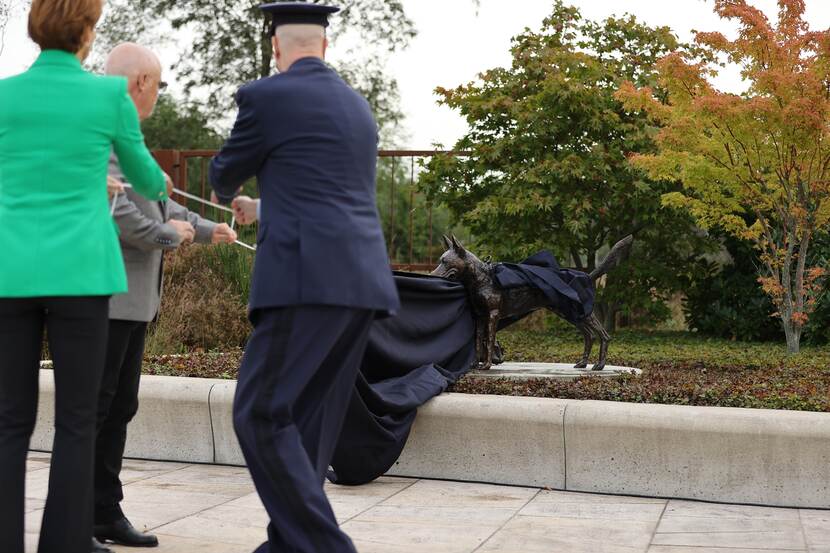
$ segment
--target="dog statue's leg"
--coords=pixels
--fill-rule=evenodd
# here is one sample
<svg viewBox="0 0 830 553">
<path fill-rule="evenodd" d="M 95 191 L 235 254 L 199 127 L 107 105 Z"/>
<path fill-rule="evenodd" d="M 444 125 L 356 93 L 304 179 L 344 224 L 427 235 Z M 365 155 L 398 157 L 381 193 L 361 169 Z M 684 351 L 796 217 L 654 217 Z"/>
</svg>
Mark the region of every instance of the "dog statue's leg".
<svg viewBox="0 0 830 553">
<path fill-rule="evenodd" d="M 475 366 L 484 362 L 485 356 L 485 344 L 486 326 L 488 323 L 488 318 L 484 317 L 476 317 L 475 322 L 476 327 L 475 346 L 476 353 Z"/>
<path fill-rule="evenodd" d="M 600 349 L 598 362 L 594 366 L 592 370 L 596 371 L 600 371 L 605 368 L 607 360 L 608 348 L 611 338 L 608 333 L 597 318 L 592 314 L 590 318 L 592 328 L 600 340 Z"/>
<path fill-rule="evenodd" d="M 584 352 L 581 361 L 573 368 L 584 369 L 588 367 L 591 352 L 592 352 L 594 337 L 593 333 L 587 321 L 582 321 L 577 325 L 584 338 Z"/>
<path fill-rule="evenodd" d="M 480 370 L 488 370 L 492 367 L 493 361 L 493 356 L 496 338 L 497 328 L 499 317 L 499 310 L 492 310 L 489 314 L 489 319 L 486 331 L 486 358 Z"/>
</svg>

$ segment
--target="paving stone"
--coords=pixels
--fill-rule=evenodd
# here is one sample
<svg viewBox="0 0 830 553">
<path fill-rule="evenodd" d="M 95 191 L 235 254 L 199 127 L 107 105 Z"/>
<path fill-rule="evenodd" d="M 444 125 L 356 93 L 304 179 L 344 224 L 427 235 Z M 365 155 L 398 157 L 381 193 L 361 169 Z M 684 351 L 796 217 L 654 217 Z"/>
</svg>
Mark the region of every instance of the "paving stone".
<svg viewBox="0 0 830 553">
<path fill-rule="evenodd" d="M 258 521 L 244 518 L 244 513 L 238 516 L 233 520 L 222 519 L 215 516 L 210 516 L 200 513 L 157 528 L 157 532 L 161 534 L 212 542 L 249 546 L 252 550 L 268 538 L 265 526 Z"/>
<path fill-rule="evenodd" d="M 777 549 L 805 550 L 806 546 L 803 533 L 799 524 L 791 521 L 757 520 L 743 520 L 743 521 L 686 517 L 686 521 L 697 521 L 686 527 L 686 531 L 670 532 L 657 531 L 652 541 L 652 545 L 669 545 L 703 547 Z M 673 524 L 667 516 L 661 521 L 660 528 L 665 528 Z M 681 526 L 674 526 L 679 530 Z"/>
<path fill-rule="evenodd" d="M 28 471 L 44 469 L 50 467 L 51 454 L 38 452 L 30 452 L 27 458 L 26 470 Z"/>
<path fill-rule="evenodd" d="M 666 500 L 654 500 L 613 496 L 594 496 L 590 494 L 576 494 L 557 492 L 542 491 L 526 506 L 518 514 L 529 516 L 548 516 L 566 518 L 621 520 L 630 520 L 648 522 L 658 522 L 666 505 Z"/>
<path fill-rule="evenodd" d="M 632 521 L 615 524 L 605 520 L 591 520 L 568 518 L 517 516 L 483 545 L 479 551 L 483 553 L 549 553 L 556 552 L 581 553 L 644 553 L 648 547 L 656 523 Z"/>
<path fill-rule="evenodd" d="M 25 498 L 25 513 L 29 513 L 33 511 L 42 510 L 45 505 L 45 500 L 41 499 L 29 498 Z"/>
<path fill-rule="evenodd" d="M 124 512 L 137 528 L 144 530 L 154 529 L 164 525 L 195 514 L 229 501 L 225 496 L 201 492 L 191 492 L 184 488 L 177 488 L 149 486 L 142 482 L 135 484 L 129 485 L 124 488 L 125 499 L 122 504 Z"/>
<path fill-rule="evenodd" d="M 801 510 L 801 520 L 808 546 L 813 550 L 824 549 L 830 550 L 830 511 L 808 510 Z"/>
<path fill-rule="evenodd" d="M 383 477 L 376 481 L 363 486 L 340 486 L 326 483 L 325 490 L 339 523 L 341 524 L 361 514 L 389 498 L 413 485 L 417 480 L 401 478 Z"/>
<path fill-rule="evenodd" d="M 25 498 L 45 500 L 47 495 L 48 489 L 49 474 L 50 472 L 48 468 L 30 471 L 26 473 L 25 494 Z"/>
<path fill-rule="evenodd" d="M 146 479 L 162 475 L 181 470 L 188 467 L 192 467 L 193 465 L 174 463 L 168 463 L 153 461 L 124 460 L 120 477 L 121 481 L 125 485 Z"/>
<path fill-rule="evenodd" d="M 467 505 L 473 505 L 479 507 L 494 507 L 520 509 L 526 504 L 538 493 L 536 489 L 479 484 L 421 480 L 384 502 L 385 505 L 441 506 L 452 507 Z"/>
<path fill-rule="evenodd" d="M 795 551 L 802 551 L 806 553 L 804 549 L 751 549 L 728 547 L 686 547 L 670 545 L 653 545 L 649 548 L 648 553 L 792 553 Z"/>
<path fill-rule="evenodd" d="M 437 524 L 448 525 L 474 525 L 490 527 L 494 532 L 516 515 L 516 510 L 511 508 L 483 507 L 470 506 L 462 507 L 394 505 L 386 505 L 382 504 L 372 508 L 355 518 L 355 521 L 381 523 L 412 523 L 428 525 Z"/>
<path fill-rule="evenodd" d="M 27 532 L 24 537 L 24 541 L 25 553 L 36 553 L 39 539 L 39 533 L 31 533 Z"/>
<path fill-rule="evenodd" d="M 43 510 L 37 510 L 25 514 L 24 519 L 24 528 L 26 533 L 38 534 L 40 531 L 43 515 Z"/>
<path fill-rule="evenodd" d="M 254 548 L 249 545 L 227 543 L 214 541 L 207 539 L 192 538 L 163 534 L 157 534 L 159 541 L 159 547 L 149 550 L 155 553 L 251 553 Z M 109 545 L 116 553 L 135 553 L 137 549 L 125 547 Z"/>
<path fill-rule="evenodd" d="M 127 487 L 134 488 L 148 488 L 156 490 L 160 493 L 182 491 L 188 493 L 199 493 L 213 495 L 228 501 L 250 494 L 255 490 L 249 474 L 245 468 L 212 466 L 193 466 L 170 472 L 136 482 Z"/>
<path fill-rule="evenodd" d="M 610 495 L 589 493 L 549 490 L 542 490 L 537 498 L 541 500 L 554 502 L 559 501 L 564 501 L 572 503 L 604 503 L 627 504 L 658 504 L 664 507 L 668 500 L 660 498 L 639 497 L 620 495 Z"/>
<path fill-rule="evenodd" d="M 341 527 L 352 539 L 360 553 L 471 553 L 491 536 L 497 528 L 472 524 L 421 524 L 415 521 L 407 522 L 365 522 L 357 518 L 346 523 Z"/>
<path fill-rule="evenodd" d="M 773 507 L 719 504 L 679 500 L 670 500 L 665 511 L 665 516 L 678 516 L 712 518 L 757 518 L 781 520 L 799 520 L 799 510 Z"/>
<path fill-rule="evenodd" d="M 657 529 L 657 534 L 696 533 L 736 533 L 745 532 L 796 533 L 800 532 L 801 524 L 799 520 L 781 520 L 761 518 L 712 518 L 677 516 L 667 516 L 663 517 Z"/>
</svg>

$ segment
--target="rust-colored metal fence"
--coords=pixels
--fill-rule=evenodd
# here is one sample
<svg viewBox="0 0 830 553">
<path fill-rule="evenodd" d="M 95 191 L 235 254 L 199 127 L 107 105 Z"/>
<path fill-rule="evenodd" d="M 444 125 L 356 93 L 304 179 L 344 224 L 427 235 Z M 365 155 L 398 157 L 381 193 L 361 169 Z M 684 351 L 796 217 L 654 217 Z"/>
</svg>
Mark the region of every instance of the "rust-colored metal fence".
<svg viewBox="0 0 830 553">
<path fill-rule="evenodd" d="M 425 272 L 433 269 L 440 253 L 436 238 L 447 229 L 435 228 L 435 207 L 418 191 L 417 178 L 422 161 L 438 155 L 468 156 L 468 152 L 429 150 L 383 150 L 378 152 L 378 207 L 386 237 L 389 254 L 393 269 L 417 272 Z M 172 178 L 177 188 L 206 199 L 210 199 L 211 191 L 208 180 L 208 168 L 210 159 L 217 153 L 213 150 L 157 150 L 154 154 L 160 165 Z M 223 217 L 221 213 L 208 206 L 194 202 L 187 206 L 207 217 Z M 256 226 L 248 232 L 255 237 Z M 186 204 L 186 198 L 175 198 Z"/>
</svg>

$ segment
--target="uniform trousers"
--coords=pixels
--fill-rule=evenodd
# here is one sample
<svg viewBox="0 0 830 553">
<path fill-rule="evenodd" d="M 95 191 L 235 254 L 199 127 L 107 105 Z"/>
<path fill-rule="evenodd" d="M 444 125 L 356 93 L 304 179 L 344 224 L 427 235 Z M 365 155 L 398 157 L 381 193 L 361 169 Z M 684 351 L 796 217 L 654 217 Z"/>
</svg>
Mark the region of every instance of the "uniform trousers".
<svg viewBox="0 0 830 553">
<path fill-rule="evenodd" d="M 253 481 L 271 520 L 268 529 L 268 541 L 257 549 L 257 553 L 356 553 L 351 540 L 340 530 L 323 488 L 325 476 L 334 452 L 364 353 L 375 312 L 348 308 L 319 306 L 299 306 L 254 311 L 250 317 L 255 328 L 244 353 L 234 404 L 234 426 Z"/>
<path fill-rule="evenodd" d="M 138 395 L 147 326 L 145 322 L 110 320 L 105 367 L 98 400 L 97 435 L 95 455 L 94 495 L 95 501 L 94 524 L 109 524 L 125 518 L 119 504 L 123 499 L 123 491 L 120 477 L 127 434 L 127 426 L 137 412 L 139 403 Z"/>
<path fill-rule="evenodd" d="M 42 521 L 38 552 L 43 553 L 89 553 L 92 535 L 93 489 L 93 461 L 98 393 L 104 364 L 107 330 L 109 297 L 58 297 L 50 298 L 0 299 L 0 550 L 4 553 L 23 553 L 25 484 L 27 451 L 35 424 L 38 404 L 39 372 L 44 330 L 48 331 L 48 344 L 54 364 L 55 392 L 55 432 L 47 497 Z"/>
</svg>

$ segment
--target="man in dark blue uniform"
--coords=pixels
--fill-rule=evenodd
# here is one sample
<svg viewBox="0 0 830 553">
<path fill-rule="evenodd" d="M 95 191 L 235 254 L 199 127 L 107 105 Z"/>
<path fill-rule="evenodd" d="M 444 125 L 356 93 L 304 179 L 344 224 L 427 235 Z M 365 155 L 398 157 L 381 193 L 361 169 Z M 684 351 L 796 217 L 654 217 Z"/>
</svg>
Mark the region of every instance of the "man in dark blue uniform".
<svg viewBox="0 0 830 553">
<path fill-rule="evenodd" d="M 218 198 L 227 204 L 246 180 L 256 175 L 262 200 L 260 229 L 250 302 L 250 318 L 255 328 L 242 361 L 234 408 L 235 429 L 260 496 L 270 516 L 268 540 L 257 553 L 355 553 L 351 540 L 340 530 L 322 486 L 340 431 L 374 317 L 394 312 L 399 306 L 375 203 L 377 144 L 377 127 L 367 101 L 343 82 L 325 63 L 327 17 L 339 9 L 312 3 L 277 3 L 261 7 L 273 15 L 272 40 L 279 74 L 247 85 L 238 91 L 239 114 L 230 138 L 210 166 L 210 178 Z"/>
</svg>

